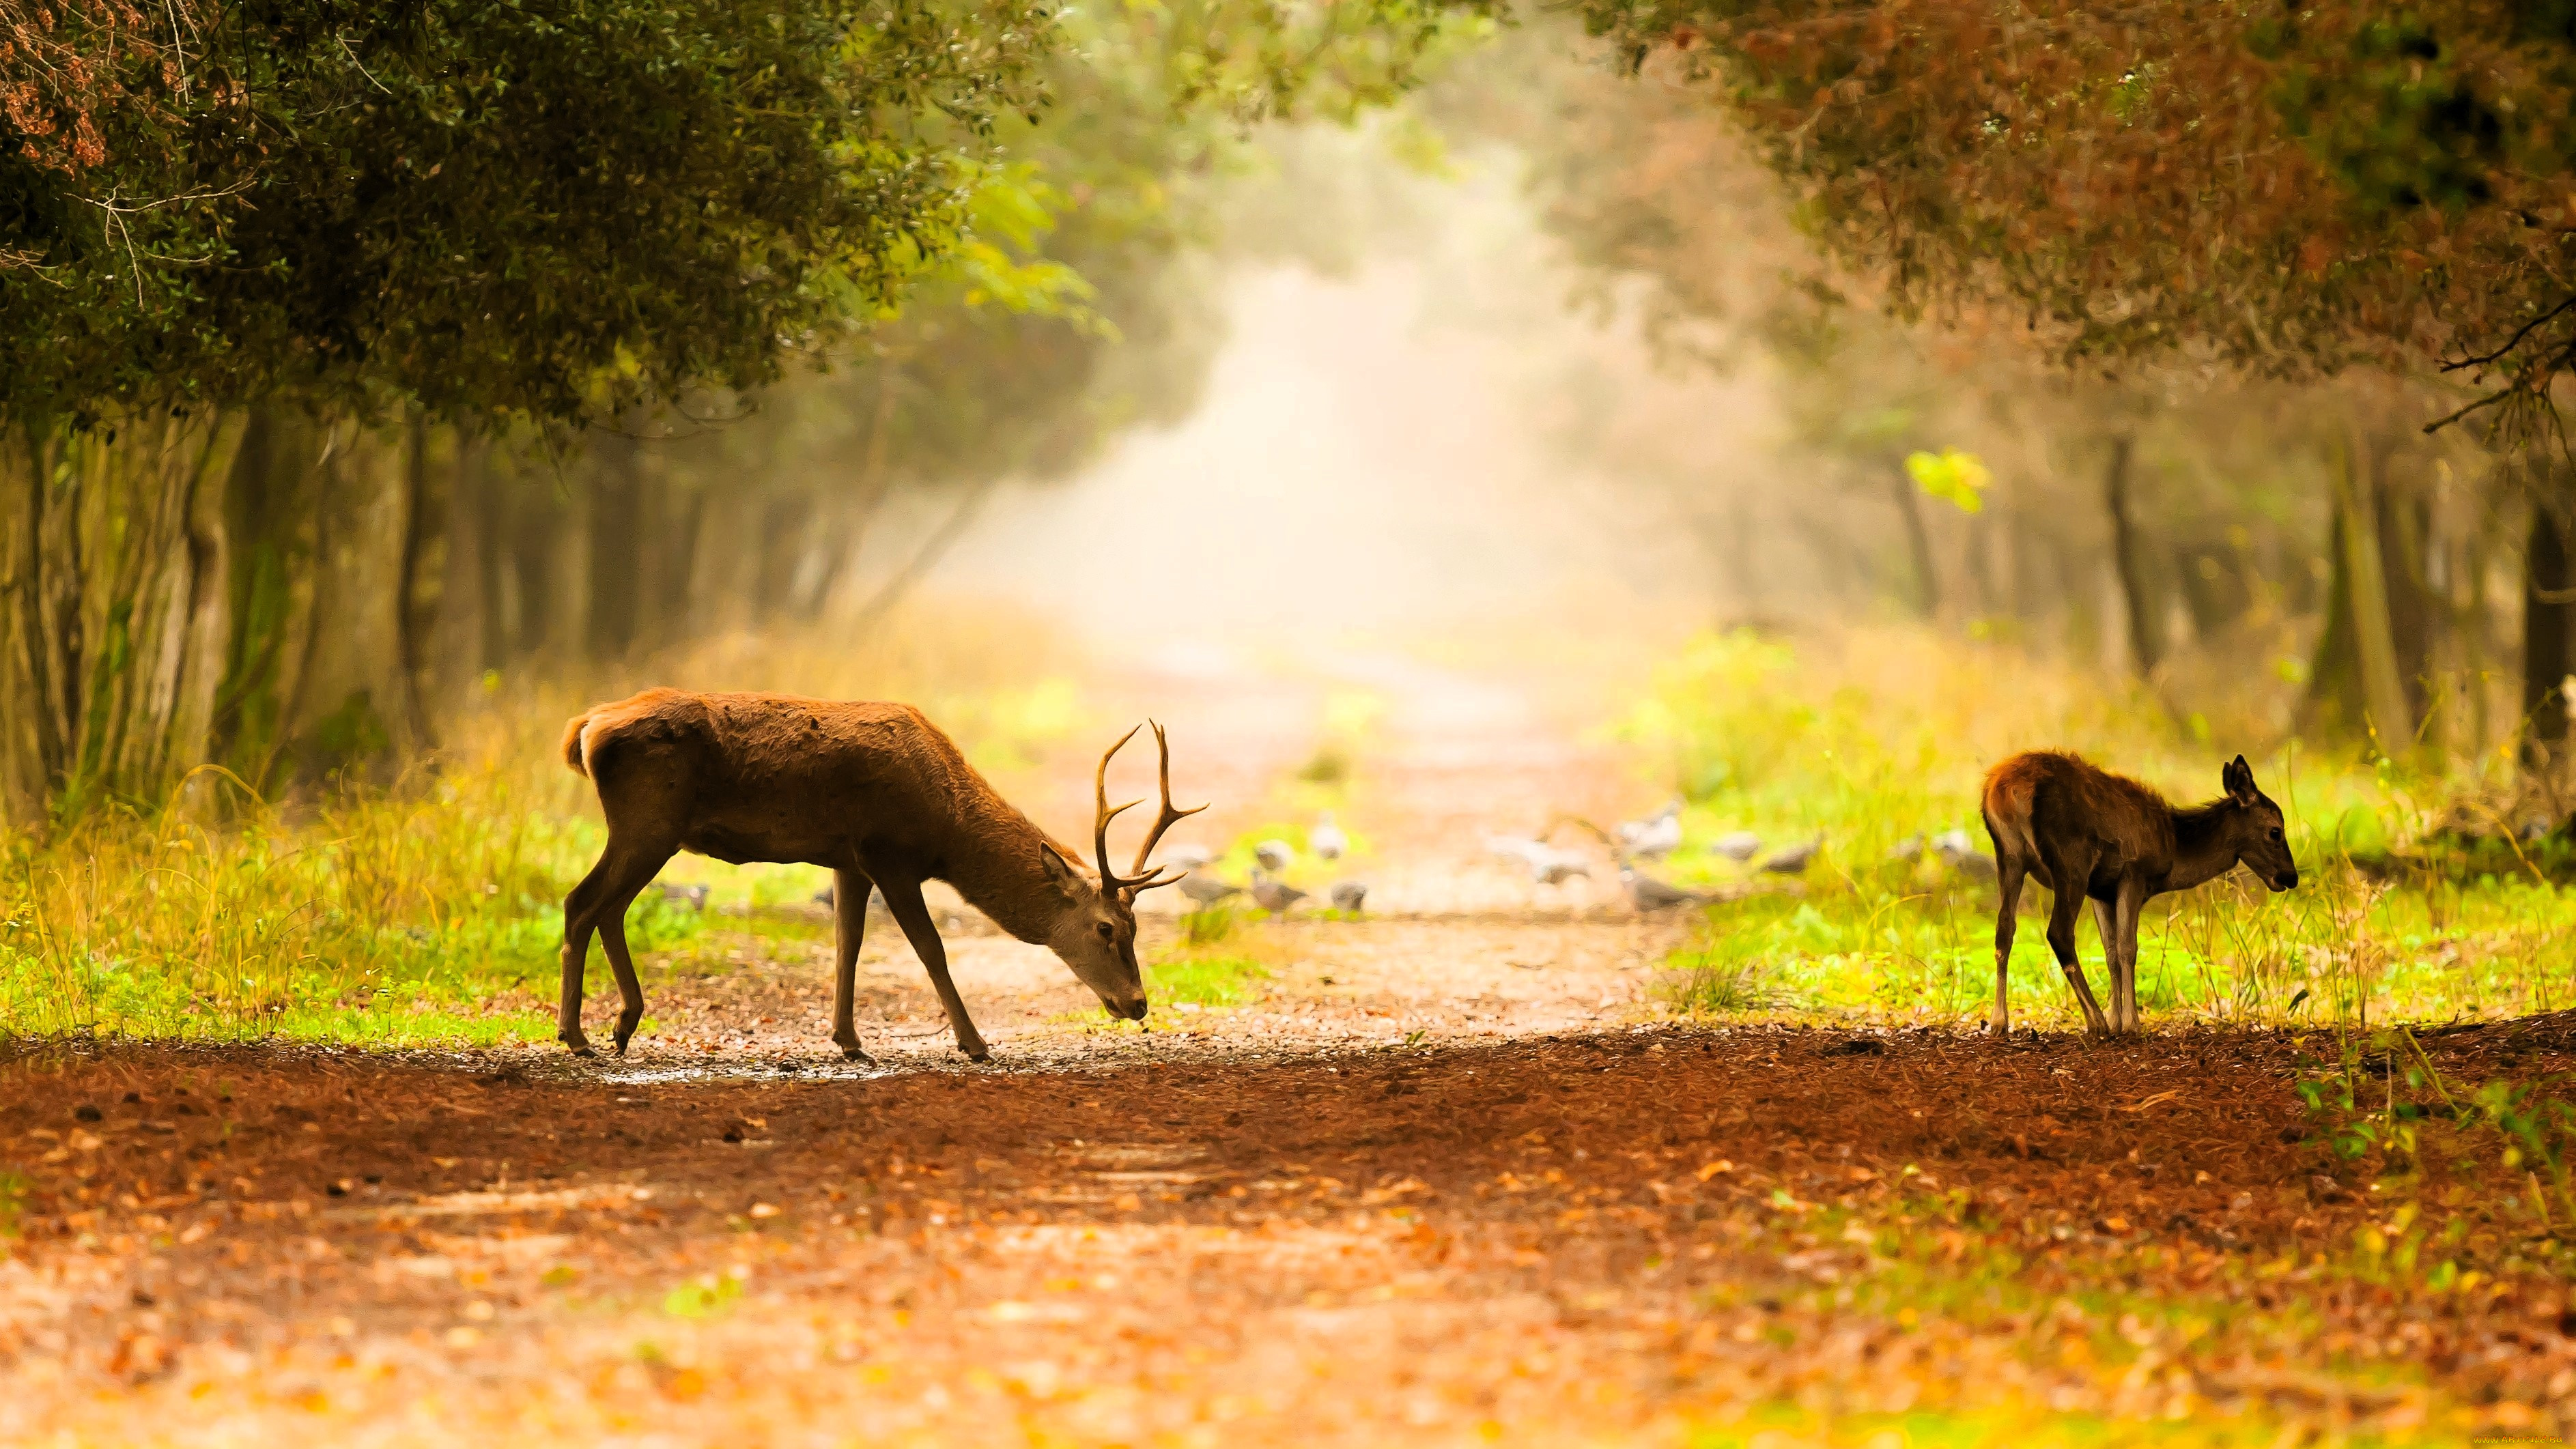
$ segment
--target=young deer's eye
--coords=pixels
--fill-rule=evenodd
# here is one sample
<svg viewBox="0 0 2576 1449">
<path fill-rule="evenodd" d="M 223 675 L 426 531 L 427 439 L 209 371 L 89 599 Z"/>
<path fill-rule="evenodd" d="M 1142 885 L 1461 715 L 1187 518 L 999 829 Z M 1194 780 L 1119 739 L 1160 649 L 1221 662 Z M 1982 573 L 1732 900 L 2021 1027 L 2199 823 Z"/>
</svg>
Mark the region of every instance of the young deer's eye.
<svg viewBox="0 0 2576 1449">
<path fill-rule="evenodd" d="M 2285 833 L 2280 827 L 2273 827 L 2269 833 L 2269 838 L 2274 844 L 2285 842 Z"/>
</svg>

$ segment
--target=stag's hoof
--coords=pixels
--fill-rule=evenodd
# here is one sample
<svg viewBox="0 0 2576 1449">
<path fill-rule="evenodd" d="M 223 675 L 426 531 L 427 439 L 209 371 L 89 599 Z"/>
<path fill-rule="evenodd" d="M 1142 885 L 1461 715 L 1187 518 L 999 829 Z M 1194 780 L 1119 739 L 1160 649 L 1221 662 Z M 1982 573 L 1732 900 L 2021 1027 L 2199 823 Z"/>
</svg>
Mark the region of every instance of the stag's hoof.
<svg viewBox="0 0 2576 1449">
<path fill-rule="evenodd" d="M 991 1056 L 989 1049 L 980 1042 L 969 1046 L 961 1045 L 960 1050 L 970 1061 L 979 1064 L 989 1063 Z"/>
<path fill-rule="evenodd" d="M 565 1044 L 573 1055 L 586 1058 L 595 1057 L 596 1053 L 584 1034 L 577 1030 L 566 1032 L 559 1032 L 559 1040 Z"/>
<path fill-rule="evenodd" d="M 856 1044 L 846 1044 L 839 1047 L 842 1058 L 848 1062 L 866 1065 L 874 1065 L 873 1058 Z"/>
</svg>

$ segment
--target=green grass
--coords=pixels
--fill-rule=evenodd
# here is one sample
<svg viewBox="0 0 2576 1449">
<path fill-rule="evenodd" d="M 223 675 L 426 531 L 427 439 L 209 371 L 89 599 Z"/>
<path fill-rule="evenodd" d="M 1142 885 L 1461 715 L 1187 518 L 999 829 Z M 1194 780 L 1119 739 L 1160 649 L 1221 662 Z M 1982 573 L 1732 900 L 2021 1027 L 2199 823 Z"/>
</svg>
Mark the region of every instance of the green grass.
<svg viewBox="0 0 2576 1449">
<path fill-rule="evenodd" d="M 1248 955 L 1220 951 L 1188 952 L 1151 964 L 1146 971 L 1148 994 L 1154 1002 L 1223 1008 L 1245 1005 L 1258 996 L 1260 984 L 1271 975 L 1265 966 Z"/>
<path fill-rule="evenodd" d="M 383 1046 L 484 1045 L 551 1037 L 551 1018 L 525 996 L 552 997 L 563 891 L 596 854 L 598 826 L 534 807 L 500 774 L 454 776 L 421 790 L 350 798 L 297 823 L 268 812 L 216 828 L 182 815 L 99 814 L 47 844 L 19 840 L 0 863 L 0 1030 L 25 1035 L 94 1034 L 234 1040 L 278 1036 Z M 639 951 L 667 947 L 699 929 L 697 916 L 648 892 L 629 915 L 628 938 Z"/>
<path fill-rule="evenodd" d="M 1996 888 L 1928 856 L 1891 860 L 1897 842 L 1960 828 L 1987 850 L 1977 802 L 1983 770 L 2017 748 L 2068 746 L 2191 802 L 2216 795 L 2220 764 L 2242 749 L 2287 816 L 2305 880 L 2296 892 L 2274 897 L 2238 878 L 2152 901 L 2140 929 L 2140 1004 L 2169 1020 L 2344 1026 L 2526 1014 L 2576 1005 L 2576 899 L 2557 884 L 2576 847 L 2459 840 L 2433 824 L 2487 807 L 2511 774 L 2492 755 L 2433 770 L 2290 741 L 2213 737 L 2205 719 L 2178 724 L 2133 689 L 2037 662 L 2002 646 L 1948 643 L 1918 632 L 1791 645 L 1740 631 L 1701 638 L 1608 730 L 1685 795 L 1685 843 L 1664 869 L 1692 885 L 1767 879 L 1707 849 L 1719 833 L 1749 828 L 1775 847 L 1822 835 L 1826 847 L 1792 894 L 1768 894 L 1709 908 L 1705 926 L 1667 960 L 1662 995 L 1678 1011 L 1924 1021 L 1980 1016 L 1992 1003 Z M 2046 890 L 2027 886 L 2010 969 L 2015 1019 L 2064 1026 L 2077 1018 L 2045 939 Z M 2101 994 L 2101 949 L 2088 911 L 2077 944 Z"/>
</svg>

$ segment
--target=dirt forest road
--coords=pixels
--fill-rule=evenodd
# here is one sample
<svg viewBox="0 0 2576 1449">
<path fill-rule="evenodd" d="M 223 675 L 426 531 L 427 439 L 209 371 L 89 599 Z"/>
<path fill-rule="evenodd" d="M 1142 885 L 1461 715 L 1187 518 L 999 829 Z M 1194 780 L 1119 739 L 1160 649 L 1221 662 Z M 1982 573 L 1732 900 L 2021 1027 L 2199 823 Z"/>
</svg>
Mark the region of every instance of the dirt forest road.
<svg viewBox="0 0 2576 1449">
<path fill-rule="evenodd" d="M 1501 706 L 1438 682 L 1397 699 L 1372 818 L 1386 919 L 1279 926 L 1258 998 L 1108 1031 L 1062 972 L 987 934 L 962 936 L 958 974 L 997 1051 L 984 1069 L 946 1052 L 932 999 L 902 947 L 871 943 L 862 1020 L 879 1068 L 841 1067 L 822 1035 L 819 951 L 745 934 L 716 948 L 730 970 L 655 978 L 657 1030 L 627 1063 L 589 1066 L 541 1051 L 402 1058 L 283 1048 L 37 1047 L 0 1066 L 0 1147 L 17 1234 L 0 1266 L 0 1444 L 1264 1445 L 2102 1442 L 2183 1434 L 2250 1443 L 2556 1434 L 2576 1399 L 2576 1311 L 2527 1278 L 2431 1297 L 2396 1294 L 2335 1256 L 2385 1214 L 2366 1185 L 2327 1178 L 2286 1081 L 2302 1049 L 2284 1037 L 2182 1033 L 2111 1049 L 2066 1040 L 1681 1025 L 1656 1020 L 1644 986 L 1675 931 L 1571 891 L 1558 900 L 1473 865 L 1462 833 L 1559 805 L 1599 763 Z M 1207 746 L 1254 793 L 1308 743 L 1248 726 Z M 2567 1042 L 2539 1032 L 2447 1048 L 2554 1060 Z"/>
</svg>

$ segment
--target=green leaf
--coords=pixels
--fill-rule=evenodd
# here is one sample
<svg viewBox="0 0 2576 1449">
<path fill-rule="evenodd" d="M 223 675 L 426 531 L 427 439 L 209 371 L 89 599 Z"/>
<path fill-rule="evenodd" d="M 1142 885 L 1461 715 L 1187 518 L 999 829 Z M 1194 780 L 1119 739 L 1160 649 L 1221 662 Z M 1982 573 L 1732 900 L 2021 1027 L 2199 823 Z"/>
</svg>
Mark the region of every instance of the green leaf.
<svg viewBox="0 0 2576 1449">
<path fill-rule="evenodd" d="M 1924 451 L 1912 452 L 1905 460 L 1906 470 L 1921 491 L 1930 496 L 1951 503 L 1965 513 L 1974 514 L 1983 511 L 1983 491 L 1991 484 L 1991 473 L 1976 455 L 1957 449 L 1945 449 L 1937 455 Z"/>
</svg>

